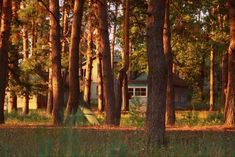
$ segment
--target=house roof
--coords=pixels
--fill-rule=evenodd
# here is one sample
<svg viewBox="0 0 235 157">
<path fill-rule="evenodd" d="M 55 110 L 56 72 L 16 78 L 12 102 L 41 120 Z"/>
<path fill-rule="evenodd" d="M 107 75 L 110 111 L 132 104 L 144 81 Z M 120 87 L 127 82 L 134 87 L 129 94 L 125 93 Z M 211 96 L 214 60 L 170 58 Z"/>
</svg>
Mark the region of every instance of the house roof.
<svg viewBox="0 0 235 157">
<path fill-rule="evenodd" d="M 133 80 L 129 80 L 130 85 L 131 84 L 135 84 L 146 85 L 147 83 L 147 74 L 141 74 L 140 76 Z M 174 86 L 180 87 L 187 88 L 188 86 L 186 82 L 176 74 L 173 74 L 173 78 Z"/>
</svg>

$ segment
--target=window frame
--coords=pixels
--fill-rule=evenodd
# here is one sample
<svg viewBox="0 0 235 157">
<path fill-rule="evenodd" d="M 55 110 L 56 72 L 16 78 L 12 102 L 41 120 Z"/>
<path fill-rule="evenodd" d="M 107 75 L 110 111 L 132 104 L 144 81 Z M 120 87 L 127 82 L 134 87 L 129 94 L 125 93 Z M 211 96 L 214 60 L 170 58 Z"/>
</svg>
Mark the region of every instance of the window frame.
<svg viewBox="0 0 235 157">
<path fill-rule="evenodd" d="M 129 88 L 132 88 L 133 90 L 133 96 L 131 97 L 135 97 L 144 98 L 148 96 L 148 88 L 145 86 L 128 86 L 128 94 L 129 92 Z M 144 96 L 142 95 L 138 95 L 137 97 L 136 93 L 136 89 L 145 89 L 146 94 Z"/>
</svg>

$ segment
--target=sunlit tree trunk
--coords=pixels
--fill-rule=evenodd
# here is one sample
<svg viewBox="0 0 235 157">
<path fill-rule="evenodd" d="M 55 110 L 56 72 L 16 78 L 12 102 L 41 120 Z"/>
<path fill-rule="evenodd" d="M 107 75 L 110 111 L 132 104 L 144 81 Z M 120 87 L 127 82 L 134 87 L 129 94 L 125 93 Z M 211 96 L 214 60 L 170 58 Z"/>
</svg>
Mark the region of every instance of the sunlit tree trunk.
<svg viewBox="0 0 235 157">
<path fill-rule="evenodd" d="M 66 120 L 68 120 L 69 116 L 76 114 L 80 98 L 79 91 L 80 93 L 79 80 L 79 75 L 78 71 L 79 67 L 79 48 L 81 29 L 81 25 L 83 13 L 83 10 L 84 0 L 75 0 L 74 3 L 73 17 L 72 30 L 70 47 L 69 54 L 69 97 L 66 110 Z"/>
<path fill-rule="evenodd" d="M 100 0 L 95 2 L 96 14 L 98 21 L 98 25 L 99 45 L 99 51 L 102 55 L 102 66 L 103 78 L 104 94 L 104 98 L 106 114 L 106 124 L 109 125 L 115 125 L 115 101 L 114 86 L 114 82 L 113 75 L 111 67 L 111 55 L 109 38 L 108 25 L 107 5 L 107 1 L 105 0 Z"/>
<path fill-rule="evenodd" d="M 101 55 L 98 51 L 97 55 L 98 63 L 97 62 L 98 70 L 98 109 L 100 112 L 104 111 L 105 106 L 104 105 L 103 87 L 103 83 L 102 70 L 102 68 Z"/>
<path fill-rule="evenodd" d="M 3 0 L 0 0 L 0 22 L 1 20 L 2 16 L 1 18 L 2 12 L 3 8 L 2 10 L 3 2 Z M 0 23 L 0 28 L 1 26 L 1 21 Z"/>
<path fill-rule="evenodd" d="M 123 110 L 125 111 L 129 111 L 129 106 L 128 85 L 128 81 L 127 72 L 129 68 L 129 61 L 130 41 L 129 42 L 130 34 L 129 36 L 130 28 L 130 11 L 129 0 L 124 0 L 125 4 L 124 10 L 125 8 L 124 15 L 124 37 L 123 35 L 124 43 L 124 50 L 123 54 L 124 62 L 124 66 L 123 68 L 125 73 L 122 81 L 123 83 L 123 90 L 122 94 L 123 100 L 122 99 Z"/>
<path fill-rule="evenodd" d="M 104 100 L 103 87 L 103 79 L 102 64 L 102 55 L 99 50 L 99 35 L 98 37 L 95 33 L 96 50 L 97 63 L 98 73 L 98 92 L 97 90 L 98 94 L 97 93 L 98 97 L 98 110 L 99 112 L 103 112 L 105 108 Z"/>
<path fill-rule="evenodd" d="M 48 73 L 48 86 L 47 101 L 47 112 L 48 114 L 52 114 L 53 106 L 53 91 L 52 84 L 53 86 L 52 79 L 52 68 L 49 68 Z"/>
<path fill-rule="evenodd" d="M 36 29 L 37 31 L 36 27 L 36 23 L 34 19 L 32 21 L 32 30 L 31 34 L 32 38 L 31 40 L 32 40 L 31 50 L 31 54 L 33 55 L 36 47 Z"/>
<path fill-rule="evenodd" d="M 235 84 L 235 44 L 235 1 L 231 0 L 228 1 L 229 6 L 229 10 L 230 26 L 230 43 L 228 51 L 228 80 L 227 91 L 225 107 L 225 125 L 228 126 L 234 126 L 235 124 Z"/>
<path fill-rule="evenodd" d="M 175 123 L 175 110 L 174 97 L 174 93 L 173 74 L 173 57 L 171 47 L 171 34 L 170 25 L 169 12 L 170 14 L 169 7 L 169 0 L 166 0 L 166 4 L 165 15 L 164 24 L 163 37 L 164 53 L 166 58 L 168 75 L 167 80 L 167 84 L 166 103 L 166 124 L 169 125 L 174 125 Z"/>
<path fill-rule="evenodd" d="M 129 66 L 129 0 L 125 0 L 123 1 L 124 3 L 123 7 L 124 9 L 124 25 L 123 29 L 124 31 L 123 38 L 124 42 L 123 56 L 122 54 L 123 62 L 123 66 L 120 70 L 118 75 L 118 79 L 116 105 L 116 125 L 120 125 L 121 111 L 122 104 L 125 107 L 122 107 L 128 111 L 127 106 L 129 106 L 129 101 L 127 101 L 128 97 L 128 88 L 127 84 L 128 82 L 123 80 L 127 79 L 127 73 Z"/>
<path fill-rule="evenodd" d="M 68 6 L 69 8 L 68 4 L 68 0 L 64 0 L 63 13 L 63 22 L 62 20 L 63 26 L 63 32 L 62 47 L 62 53 L 64 53 L 68 52 L 68 46 L 67 39 L 66 39 L 68 34 L 69 28 L 69 23 L 68 25 L 69 21 L 69 11 Z"/>
<path fill-rule="evenodd" d="M 1 17 L 0 44 L 0 85 L 0 124 L 4 123 L 4 110 L 5 96 L 5 92 L 7 84 L 8 76 L 8 60 L 9 42 L 10 33 L 11 15 L 11 0 L 3 0 L 2 2 L 2 6 L 0 6 L 2 8 L 1 13 L 2 11 Z"/>
<path fill-rule="evenodd" d="M 118 9 L 118 0 L 115 0 L 115 11 L 114 13 L 115 19 L 112 32 L 112 38 L 111 53 L 111 67 L 114 72 L 114 64 L 115 50 L 116 37 L 117 23 Z"/>
<path fill-rule="evenodd" d="M 60 33 L 60 23 L 59 19 L 60 15 L 59 8 L 59 0 L 51 0 L 49 1 L 50 15 L 50 38 L 51 48 L 51 52 L 52 66 L 51 64 L 52 72 L 52 80 L 53 86 L 52 84 L 53 92 L 53 109 L 52 114 L 53 124 L 56 125 L 60 125 L 63 121 L 63 97 L 62 86 L 61 67 L 61 52 Z"/>
<path fill-rule="evenodd" d="M 210 53 L 210 103 L 209 101 L 210 106 L 209 110 L 212 111 L 214 110 L 214 49 L 212 46 Z"/>
<path fill-rule="evenodd" d="M 23 57 L 24 61 L 27 61 L 29 56 L 29 46 L 28 33 L 27 29 L 24 25 L 22 30 L 23 34 L 23 45 L 24 59 Z M 29 113 L 29 91 L 25 91 L 23 108 L 22 109 L 23 114 L 25 114 L 25 115 Z M 29 80 L 28 76 L 24 76 L 26 77 L 25 81 L 27 82 L 29 81 L 28 78 Z"/>
<path fill-rule="evenodd" d="M 147 142 L 148 152 L 151 153 L 152 149 L 150 148 L 160 147 L 164 144 L 165 130 L 165 122 L 166 100 L 167 74 L 167 65 L 165 59 L 163 48 L 163 29 L 165 10 L 165 0 L 149 0 L 148 3 L 147 31 L 147 43 L 148 65 L 149 66 L 148 73 L 148 91 L 146 120 L 146 124 Z"/>
<path fill-rule="evenodd" d="M 91 104 L 90 105 L 91 95 L 91 88 L 92 66 L 92 50 L 93 38 L 93 34 L 92 21 L 92 10 L 91 10 L 88 16 L 88 22 L 87 26 L 88 30 L 87 41 L 88 44 L 87 45 L 86 64 L 86 73 L 85 78 L 84 95 L 84 100 L 85 106 L 87 106 L 89 108 Z"/>
</svg>

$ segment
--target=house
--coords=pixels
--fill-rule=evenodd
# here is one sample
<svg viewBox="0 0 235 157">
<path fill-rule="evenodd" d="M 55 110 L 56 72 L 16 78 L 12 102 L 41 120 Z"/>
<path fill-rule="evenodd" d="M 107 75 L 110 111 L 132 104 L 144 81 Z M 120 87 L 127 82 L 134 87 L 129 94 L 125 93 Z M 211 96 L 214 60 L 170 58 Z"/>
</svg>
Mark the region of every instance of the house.
<svg viewBox="0 0 235 157">
<path fill-rule="evenodd" d="M 132 80 L 129 80 L 128 85 L 128 91 L 131 97 L 130 102 L 131 103 L 135 103 L 137 102 L 141 104 L 147 104 L 147 88 L 148 90 L 147 83 L 147 75 L 145 74 L 143 74 L 138 77 Z M 174 92 L 175 95 L 174 96 L 175 104 L 177 108 L 184 108 L 188 106 L 189 106 L 189 100 L 188 98 L 189 94 L 189 90 L 187 85 L 185 81 L 175 74 L 173 74 L 173 78 Z"/>
<path fill-rule="evenodd" d="M 147 103 L 147 76 L 145 73 L 134 79 L 128 81 L 128 90 L 130 97 L 129 102 L 130 100 L 130 104 L 137 103 L 144 105 L 148 104 Z M 188 106 L 189 104 L 188 96 L 189 94 L 189 90 L 187 85 L 185 82 L 185 81 L 175 74 L 173 76 L 174 85 L 175 97 L 175 104 L 177 108 L 184 108 Z M 96 57 L 93 57 L 92 73 L 91 80 L 92 78 L 91 89 L 91 101 L 96 104 L 98 97 L 98 59 L 97 61 Z M 86 67 L 84 62 L 83 67 L 83 79 L 86 73 L 85 70 Z"/>
</svg>

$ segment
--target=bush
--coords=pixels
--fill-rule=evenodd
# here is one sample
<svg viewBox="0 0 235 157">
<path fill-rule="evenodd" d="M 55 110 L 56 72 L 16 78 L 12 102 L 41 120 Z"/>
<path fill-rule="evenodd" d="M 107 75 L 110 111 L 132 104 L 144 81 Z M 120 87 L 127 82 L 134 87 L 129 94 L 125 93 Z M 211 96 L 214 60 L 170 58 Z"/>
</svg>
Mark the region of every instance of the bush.
<svg viewBox="0 0 235 157">
<path fill-rule="evenodd" d="M 199 116 L 199 112 L 197 111 L 193 111 L 189 112 L 186 112 L 182 114 L 182 118 L 181 119 L 177 119 L 176 122 L 177 125 L 182 126 L 186 125 L 187 126 L 197 126 L 214 125 L 219 125 L 223 124 L 223 121 L 224 117 L 222 113 L 212 113 L 208 112 L 206 116 L 206 118 L 200 118 Z"/>
</svg>

